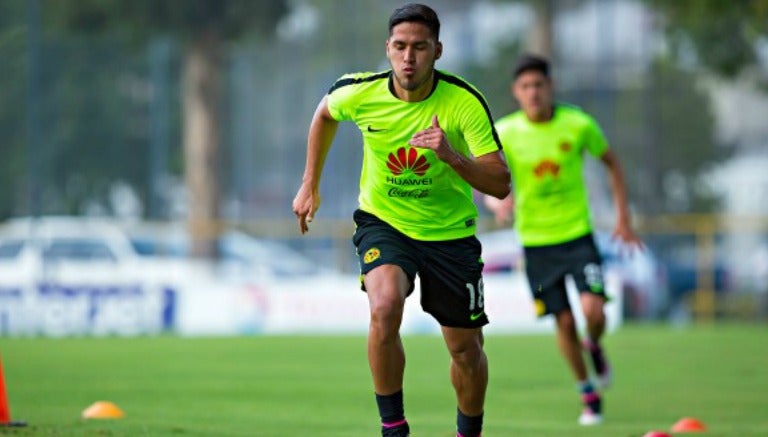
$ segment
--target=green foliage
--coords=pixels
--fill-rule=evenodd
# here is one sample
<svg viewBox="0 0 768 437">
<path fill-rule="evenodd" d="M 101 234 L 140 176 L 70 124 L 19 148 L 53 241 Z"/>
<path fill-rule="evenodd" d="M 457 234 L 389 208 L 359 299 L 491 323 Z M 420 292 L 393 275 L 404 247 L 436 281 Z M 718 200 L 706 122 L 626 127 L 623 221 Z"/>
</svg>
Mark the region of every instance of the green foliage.
<svg viewBox="0 0 768 437">
<path fill-rule="evenodd" d="M 0 76 L 0 94 L 4 102 L 0 106 L 0 174 L 0 217 L 5 217 L 13 214 L 15 205 L 21 204 L 26 197 L 26 181 L 27 155 L 25 151 L 25 124 L 26 118 L 23 104 L 26 92 L 24 77 L 27 71 L 25 62 L 21 62 L 26 50 L 24 23 L 24 2 L 19 0 L 0 1 L 0 52 L 2 56 L 3 72 Z"/>
<path fill-rule="evenodd" d="M 45 182 L 44 212 L 81 213 L 86 202 L 96 200 L 106 202 L 112 184 L 118 180 L 125 181 L 143 194 L 148 190 L 150 153 L 148 145 L 149 129 L 147 109 L 150 97 L 143 88 L 151 85 L 143 83 L 146 64 L 146 58 L 132 52 L 125 44 L 113 40 L 91 43 L 85 48 L 78 45 L 63 44 L 49 48 L 48 62 L 43 83 L 42 101 L 38 102 L 46 111 L 43 122 L 48 128 L 41 131 L 42 144 L 38 145 L 40 156 L 40 176 Z"/>
<path fill-rule="evenodd" d="M 4 132 L 3 158 L 0 162 L 0 180 L 8 179 L 0 187 L 0 217 L 32 213 L 29 183 L 34 176 L 40 195 L 39 213 L 58 214 L 82 214 L 86 203 L 97 201 L 107 204 L 108 195 L 113 182 L 120 180 L 130 184 L 143 196 L 148 190 L 150 161 L 147 88 L 152 85 L 146 83 L 147 55 L 133 52 L 124 42 L 110 38 L 98 42 L 92 41 L 86 46 L 65 41 L 46 42 L 40 49 L 40 80 L 33 99 L 28 98 L 26 47 L 19 47 L 12 65 L 0 79 L 0 90 L 16 104 L 0 106 L 0 132 Z M 35 128 L 37 144 L 30 144 L 26 129 L 27 117 L 26 109 L 29 104 L 34 105 L 40 116 Z M 178 129 L 171 128 L 167 135 L 178 138 Z"/>
<path fill-rule="evenodd" d="M 311 71 L 332 71 L 334 80 L 343 73 L 354 71 L 373 71 L 389 68 L 385 53 L 385 41 L 388 36 L 387 19 L 397 5 L 390 4 L 376 0 L 339 0 L 331 2 L 324 0 L 310 0 L 312 7 L 316 8 L 327 27 L 314 34 L 311 44 L 324 50 L 308 52 L 312 64 Z M 355 41 L 340 45 L 339 41 L 349 38 L 352 34 Z M 345 10 L 349 13 L 344 17 L 338 17 L 339 10 Z M 353 50 L 354 56 L 345 56 Z"/>
<path fill-rule="evenodd" d="M 511 95 L 511 86 L 512 72 L 515 60 L 524 52 L 523 41 L 515 40 L 496 48 L 495 61 L 489 65 L 481 64 L 472 64 L 466 67 L 462 74 L 466 79 L 480 88 L 491 109 L 494 119 L 498 119 L 518 108 Z"/>
<path fill-rule="evenodd" d="M 700 174 L 715 163 L 723 162 L 733 150 L 716 143 L 714 128 L 715 123 L 708 96 L 695 86 L 696 76 L 664 61 L 658 61 L 652 65 L 647 86 L 641 89 L 617 90 L 613 130 L 611 141 L 622 158 L 631 198 L 643 214 L 652 214 L 662 212 L 715 212 L 718 206 L 714 199 L 699 191 L 695 182 Z M 682 176 L 687 183 L 683 188 L 689 203 L 682 203 L 668 192 L 663 183 L 675 174 Z"/>
<path fill-rule="evenodd" d="M 0 78 L 0 91 L 5 103 L 0 109 L 0 132 L 3 136 L 0 152 L 0 218 L 32 213 L 29 181 L 36 180 L 39 187 L 41 213 L 81 213 L 87 201 L 105 201 L 111 184 L 118 180 L 126 181 L 147 200 L 150 178 L 150 121 L 149 106 L 153 97 L 148 46 L 159 37 L 170 37 L 177 41 L 196 40 L 208 29 L 229 40 L 252 35 L 263 38 L 273 32 L 279 19 L 288 11 L 288 1 L 209 0 L 168 1 L 160 0 L 40 0 L 40 43 L 36 48 L 29 45 L 29 25 L 36 19 L 28 14 L 30 3 L 22 0 L 0 1 L 0 50 L 3 54 L 3 74 Z M 178 174 L 180 165 L 180 107 L 171 104 L 168 133 L 171 156 L 167 157 Z M 178 96 L 181 72 L 178 65 L 179 53 L 177 44 L 170 54 L 167 98 L 172 102 L 182 101 Z M 29 104 L 36 106 L 40 119 L 34 128 L 40 144 L 30 144 L 26 127 Z M 38 50 L 40 80 L 30 95 L 30 59 L 34 50 Z"/>
<path fill-rule="evenodd" d="M 288 11 L 287 1 L 215 0 L 130 0 L 46 0 L 46 16 L 51 24 L 72 32 L 97 33 L 120 30 L 136 36 L 146 38 L 158 33 L 178 36 L 184 38 L 198 38 L 201 32 L 213 29 L 218 30 L 224 37 L 237 38 L 247 32 L 253 32 L 263 35 L 271 34 L 275 27 L 275 23 Z"/>
<path fill-rule="evenodd" d="M 695 181 L 700 173 L 714 163 L 722 161 L 731 153 L 729 149 L 715 143 L 714 121 L 707 95 L 696 87 L 696 74 L 683 70 L 662 59 L 652 65 L 642 86 L 611 89 L 603 88 L 605 84 L 596 83 L 593 88 L 559 89 L 556 81 L 555 100 L 577 105 L 593 115 L 605 130 L 610 142 L 621 158 L 632 204 L 644 215 L 662 212 L 712 212 L 718 207 L 713 199 L 696 190 L 696 184 L 691 182 L 685 188 L 689 203 L 683 204 L 668 196 L 663 183 L 674 172 L 689 181 Z M 465 70 L 465 77 L 479 86 L 489 102 L 494 118 L 497 119 L 518 108 L 510 92 L 512 64 L 522 51 L 521 41 L 513 41 L 498 48 L 494 63 L 486 65 L 474 64 Z M 559 66 L 556 61 L 553 67 L 557 78 Z M 609 64 L 601 68 L 613 68 Z"/>
<path fill-rule="evenodd" d="M 365 352 L 365 338 L 359 336 L 311 337 L 280 336 L 227 338 L 134 338 L 0 339 L 7 393 L 13 420 L 26 420 L 30 427 L 7 431 L 13 435 L 208 436 L 376 436 L 379 425 Z M 592 437 L 639 436 L 652 429 L 666 430 L 681 417 L 693 416 L 707 424 L 707 437 L 768 435 L 768 419 L 765 415 L 768 375 L 763 368 L 768 356 L 764 347 L 765 325 L 712 325 L 672 329 L 664 326 L 625 326 L 607 337 L 607 345 L 616 373 L 615 385 L 605 395 L 607 419 L 599 428 L 581 428 L 575 423 L 580 407 L 574 384 L 551 335 L 488 336 L 485 341 L 490 370 L 484 430 L 490 436 Z M 441 337 L 405 336 L 404 341 L 408 362 L 404 392 L 406 412 L 415 434 L 426 436 L 450 436 L 455 428 L 455 396 L 448 375 L 449 358 Z M 112 401 L 126 412 L 125 419 L 82 421 L 80 413 L 98 399 Z"/>
<path fill-rule="evenodd" d="M 691 44 L 702 64 L 719 74 L 729 77 L 733 77 L 745 69 L 755 64 L 757 58 L 755 44 L 757 40 L 768 36 L 768 2 L 762 0 L 647 0 L 653 8 L 662 14 L 668 36 L 676 56 L 686 56 L 687 47 Z"/>
</svg>

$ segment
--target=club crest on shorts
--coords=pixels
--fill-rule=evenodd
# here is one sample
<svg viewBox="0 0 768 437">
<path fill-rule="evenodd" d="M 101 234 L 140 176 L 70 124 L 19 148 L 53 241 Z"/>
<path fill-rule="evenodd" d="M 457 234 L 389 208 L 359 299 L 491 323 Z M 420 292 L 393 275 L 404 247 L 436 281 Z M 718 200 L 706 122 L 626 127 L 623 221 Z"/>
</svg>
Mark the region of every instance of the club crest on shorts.
<svg viewBox="0 0 768 437">
<path fill-rule="evenodd" d="M 368 250 L 365 254 L 363 260 L 365 264 L 369 264 L 374 261 L 380 258 L 381 253 L 379 249 L 374 247 Z"/>
<path fill-rule="evenodd" d="M 604 290 L 604 285 L 602 271 L 600 265 L 593 263 L 588 263 L 584 268 L 585 279 L 588 286 L 592 292 L 597 293 L 602 293 Z"/>
<path fill-rule="evenodd" d="M 546 306 L 542 299 L 534 299 L 534 306 L 536 313 L 537 316 L 541 316 L 545 314 L 546 310 Z"/>
</svg>

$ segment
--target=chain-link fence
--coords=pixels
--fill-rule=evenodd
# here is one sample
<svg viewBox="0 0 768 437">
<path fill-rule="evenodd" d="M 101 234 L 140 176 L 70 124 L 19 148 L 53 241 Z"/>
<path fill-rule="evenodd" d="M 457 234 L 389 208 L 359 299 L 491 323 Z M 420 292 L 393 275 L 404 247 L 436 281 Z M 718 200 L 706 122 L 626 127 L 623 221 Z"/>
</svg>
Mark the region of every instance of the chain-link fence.
<svg viewBox="0 0 768 437">
<path fill-rule="evenodd" d="M 760 111 L 745 111 L 739 127 L 750 135 L 722 137 L 719 127 L 730 120 L 721 110 L 729 96 L 720 91 L 741 85 L 715 85 L 694 68 L 670 61 L 656 15 L 639 1 L 555 1 L 549 24 L 557 99 L 579 105 L 596 117 L 623 161 L 632 207 L 640 218 L 642 234 L 666 266 L 670 300 L 663 313 L 686 317 L 685 309 L 693 307 L 693 315 L 729 314 L 766 318 L 766 210 L 768 186 L 764 178 L 739 179 L 741 166 L 710 177 L 708 171 L 736 153 L 758 156 L 750 162 L 763 162 L 768 128 L 748 129 L 743 126 Z M 183 221 L 189 211 L 183 173 L 183 70 L 186 42 L 171 36 L 155 37 L 145 44 L 120 34 L 98 37 L 56 33 L 27 14 L 0 19 L 0 48 L 5 72 L 0 81 L 5 104 L 0 110 L 0 215 L 55 214 L 105 214 L 159 221 Z M 220 223 L 248 230 L 258 237 L 278 237 L 323 262 L 347 271 L 355 269 L 351 242 L 351 213 L 356 206 L 362 149 L 360 135 L 353 125 L 343 124 L 328 157 L 321 187 L 323 203 L 310 237 L 299 238 L 290 205 L 303 173 L 308 126 L 316 104 L 336 78 L 345 72 L 388 69 L 384 48 L 388 16 L 399 1 L 291 1 L 291 13 L 276 25 L 274 38 L 245 38 L 224 44 L 218 60 L 221 66 L 220 147 L 215 163 L 220 181 Z M 444 56 L 436 65 L 466 77 L 484 92 L 496 119 L 515 108 L 509 93 L 510 68 L 515 57 L 528 46 L 537 22 L 537 8 L 526 2 L 479 2 L 442 0 L 430 2 L 441 15 Z M 610 195 L 601 167 L 593 162 L 586 168 L 595 220 L 602 225 L 612 218 Z M 751 221 L 721 221 L 714 215 L 683 221 L 668 229 L 668 214 L 725 210 L 723 214 L 749 214 Z M 752 195 L 738 203 L 734 199 L 747 189 Z M 489 214 L 481 207 L 479 211 L 488 228 Z M 762 95 L 751 107 L 760 108 Z"/>
</svg>

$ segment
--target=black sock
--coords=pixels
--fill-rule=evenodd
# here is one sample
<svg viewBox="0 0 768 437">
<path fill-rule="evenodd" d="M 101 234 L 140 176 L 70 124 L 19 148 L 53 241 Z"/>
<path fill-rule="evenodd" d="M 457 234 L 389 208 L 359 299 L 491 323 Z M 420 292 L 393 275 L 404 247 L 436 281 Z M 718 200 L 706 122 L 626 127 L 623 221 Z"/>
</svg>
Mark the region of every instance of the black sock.
<svg viewBox="0 0 768 437">
<path fill-rule="evenodd" d="M 389 395 L 383 395 L 376 394 L 376 401 L 378 406 L 379 412 L 383 426 L 400 422 L 405 421 L 403 401 L 403 393 L 402 390 Z"/>
<path fill-rule="evenodd" d="M 464 414 L 457 407 L 457 429 L 459 434 L 464 437 L 475 437 L 479 436 L 482 430 L 483 420 L 483 414 L 471 417 Z"/>
<path fill-rule="evenodd" d="M 590 407 L 593 412 L 599 414 L 601 413 L 601 400 L 599 395 L 594 389 L 593 385 L 587 380 L 576 383 L 582 395 L 582 398 L 585 404 Z"/>
<path fill-rule="evenodd" d="M 582 395 L 594 392 L 594 387 L 591 382 L 587 379 L 587 380 L 577 382 L 577 387 Z"/>
</svg>

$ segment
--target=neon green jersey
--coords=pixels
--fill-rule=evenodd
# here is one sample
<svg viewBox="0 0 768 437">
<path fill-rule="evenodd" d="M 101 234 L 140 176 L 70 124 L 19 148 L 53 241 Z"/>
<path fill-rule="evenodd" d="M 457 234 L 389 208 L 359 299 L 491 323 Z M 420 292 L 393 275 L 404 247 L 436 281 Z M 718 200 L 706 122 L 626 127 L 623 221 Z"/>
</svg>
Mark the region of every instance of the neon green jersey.
<svg viewBox="0 0 768 437">
<path fill-rule="evenodd" d="M 358 73 L 342 76 L 330 89 L 327 99 L 330 114 L 338 121 L 349 120 L 354 121 L 362 133 L 364 150 L 360 183 L 359 208 L 371 213 L 413 239 L 428 241 L 455 239 L 475 235 L 477 210 L 473 200 L 471 186 L 430 150 L 412 147 L 407 143 L 416 132 L 431 127 L 433 115 L 437 115 L 439 123 L 452 147 L 465 156 L 479 156 L 497 151 L 501 148 L 487 104 L 479 91 L 459 77 L 437 70 L 434 88 L 425 100 L 417 102 L 405 102 L 395 96 L 392 87 L 391 70 L 379 73 Z"/>
<path fill-rule="evenodd" d="M 602 156 L 608 149 L 607 142 L 600 128 L 592 117 L 577 108 L 565 105 L 556 105 L 552 119 L 546 122 L 538 123 L 531 122 L 521 110 L 497 120 L 496 125 L 513 178 L 513 186 L 515 198 L 515 225 L 524 246 L 537 246 L 561 243 L 584 235 L 591 231 L 591 227 L 587 191 L 583 174 L 584 150 L 597 157 Z"/>
</svg>

